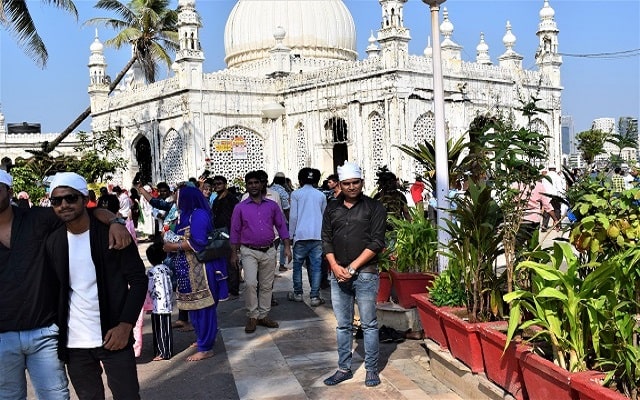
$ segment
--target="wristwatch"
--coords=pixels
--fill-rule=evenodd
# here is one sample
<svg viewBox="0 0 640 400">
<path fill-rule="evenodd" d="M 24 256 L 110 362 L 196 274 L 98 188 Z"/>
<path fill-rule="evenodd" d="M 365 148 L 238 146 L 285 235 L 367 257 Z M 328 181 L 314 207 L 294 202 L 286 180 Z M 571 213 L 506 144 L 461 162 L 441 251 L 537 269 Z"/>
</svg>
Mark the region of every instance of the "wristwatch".
<svg viewBox="0 0 640 400">
<path fill-rule="evenodd" d="M 116 223 L 118 224 L 125 225 L 126 225 L 126 221 L 124 218 L 120 217 L 115 217 L 109 221 L 109 225 Z"/>
<path fill-rule="evenodd" d="M 355 268 L 354 270 L 351 266 L 348 266 L 347 271 L 350 275 L 354 276 L 356 272 Z"/>
</svg>

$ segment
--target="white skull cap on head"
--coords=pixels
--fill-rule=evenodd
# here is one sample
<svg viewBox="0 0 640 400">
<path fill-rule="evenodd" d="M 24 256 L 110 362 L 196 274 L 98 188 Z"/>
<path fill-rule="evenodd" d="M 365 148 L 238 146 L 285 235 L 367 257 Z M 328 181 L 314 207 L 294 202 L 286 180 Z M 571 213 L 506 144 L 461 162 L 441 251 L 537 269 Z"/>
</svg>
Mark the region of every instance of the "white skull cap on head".
<svg viewBox="0 0 640 400">
<path fill-rule="evenodd" d="M 0 183 L 7 185 L 9 187 L 13 186 L 12 185 L 12 176 L 4 170 L 0 169 Z"/>
<path fill-rule="evenodd" d="M 345 161 L 343 166 L 338 166 L 337 168 L 339 180 L 342 181 L 349 179 L 362 179 L 362 171 L 360 167 L 356 164 L 351 162 Z"/>
<path fill-rule="evenodd" d="M 69 187 L 76 190 L 81 193 L 85 196 L 88 196 L 88 189 L 86 180 L 81 176 L 75 173 L 71 172 L 58 172 L 53 178 L 50 185 L 50 192 L 51 192 L 58 187 Z"/>
</svg>

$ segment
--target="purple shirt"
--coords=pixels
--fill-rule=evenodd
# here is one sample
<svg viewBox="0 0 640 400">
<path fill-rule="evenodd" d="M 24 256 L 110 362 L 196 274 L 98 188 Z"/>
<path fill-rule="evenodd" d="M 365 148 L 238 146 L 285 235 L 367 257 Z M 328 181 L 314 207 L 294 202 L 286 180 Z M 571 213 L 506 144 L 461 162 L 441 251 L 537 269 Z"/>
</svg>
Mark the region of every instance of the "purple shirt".
<svg viewBox="0 0 640 400">
<path fill-rule="evenodd" d="M 263 199 L 258 203 L 254 202 L 251 198 L 247 198 L 236 205 L 233 212 L 231 220 L 230 239 L 230 244 L 235 245 L 241 244 L 258 247 L 266 247 L 271 245 L 275 239 L 274 226 L 282 239 L 289 239 L 289 234 L 284 215 L 278 204 L 271 200 L 267 199 Z"/>
</svg>

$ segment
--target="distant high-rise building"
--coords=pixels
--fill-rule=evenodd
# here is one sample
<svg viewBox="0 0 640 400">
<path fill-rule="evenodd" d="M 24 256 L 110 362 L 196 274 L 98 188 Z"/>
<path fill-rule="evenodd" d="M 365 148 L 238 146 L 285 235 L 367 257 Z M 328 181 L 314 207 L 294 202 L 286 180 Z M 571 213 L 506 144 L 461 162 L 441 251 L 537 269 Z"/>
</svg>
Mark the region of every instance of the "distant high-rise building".
<svg viewBox="0 0 640 400">
<path fill-rule="evenodd" d="M 638 129 L 638 118 L 627 116 L 623 117 L 620 117 L 618 123 L 618 132 L 621 134 L 631 134 L 636 138 L 637 142 L 635 158 L 636 160 L 640 159 L 640 137 Z"/>
<path fill-rule="evenodd" d="M 574 128 L 573 120 L 572 116 L 568 115 L 563 115 L 561 118 L 561 150 L 563 154 L 572 154 L 576 153 L 576 147 L 577 147 Z"/>
</svg>

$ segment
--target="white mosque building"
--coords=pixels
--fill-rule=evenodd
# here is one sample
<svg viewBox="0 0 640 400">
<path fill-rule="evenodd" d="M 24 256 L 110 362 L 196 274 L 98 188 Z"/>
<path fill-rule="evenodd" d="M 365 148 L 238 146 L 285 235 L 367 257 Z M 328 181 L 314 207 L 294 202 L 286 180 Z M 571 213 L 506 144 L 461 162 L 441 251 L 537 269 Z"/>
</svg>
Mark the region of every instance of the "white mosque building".
<svg viewBox="0 0 640 400">
<path fill-rule="evenodd" d="M 124 157 L 131 160 L 129 167 L 119 179 L 127 185 L 138 171 L 153 181 L 177 182 L 198 174 L 206 168 L 231 180 L 243 177 L 248 170 L 264 169 L 272 176 L 279 170 L 294 178 L 299 169 L 306 166 L 318 168 L 327 176 L 346 160 L 361 163 L 369 185 L 374 181 L 376 168 L 386 165 L 404 179 L 411 180 L 421 167 L 393 145 L 415 145 L 435 137 L 433 67 L 430 45 L 421 56 L 409 54 L 410 31 L 403 22 L 403 8 L 407 0 L 380 0 L 366 6 L 381 7 L 381 28 L 370 36 L 365 58 L 358 59 L 354 20 L 342 0 L 238 0 L 227 20 L 224 40 L 227 69 L 215 72 L 203 72 L 204 53 L 200 47 L 198 10 L 196 0 L 178 0 L 180 48 L 176 55 L 172 77 L 150 84 L 145 83 L 139 70 L 131 70 L 120 89 L 109 95 L 103 46 L 97 37 L 91 47 L 89 64 L 92 129 L 96 131 L 119 129 L 123 138 Z M 513 110 L 534 95 L 542 100 L 537 104 L 549 112 L 534 119 L 535 128 L 548 136 L 549 162 L 559 164 L 561 160 L 561 94 L 560 69 L 562 59 L 558 51 L 558 29 L 548 0 L 541 1 L 538 30 L 539 46 L 535 56 L 537 69 L 523 70 L 522 56 L 515 51 L 515 38 L 507 21 L 503 41 L 505 48 L 496 65 L 492 63 L 488 47 L 481 33 L 475 61 L 462 61 L 462 46 L 452 41 L 454 25 L 446 9 L 442 9 L 440 29 L 444 83 L 446 133 L 451 139 L 463 136 L 474 116 L 492 109 Z M 527 122 L 515 112 L 518 126 Z M 7 135 L 0 126 L 0 144 Z"/>
</svg>

